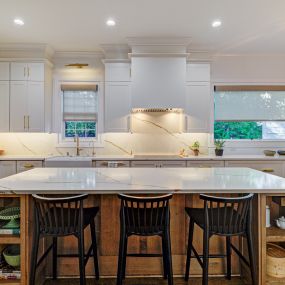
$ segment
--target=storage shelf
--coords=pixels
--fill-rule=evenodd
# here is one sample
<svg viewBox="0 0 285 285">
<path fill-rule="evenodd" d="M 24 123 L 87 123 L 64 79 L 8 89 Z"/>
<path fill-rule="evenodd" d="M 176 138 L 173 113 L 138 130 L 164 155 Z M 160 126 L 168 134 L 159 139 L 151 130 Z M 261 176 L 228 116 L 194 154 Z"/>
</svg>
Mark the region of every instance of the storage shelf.
<svg viewBox="0 0 285 285">
<path fill-rule="evenodd" d="M 18 280 L 4 280 L 0 279 L 0 285 L 4 284 L 7 285 L 5 284 L 14 285 L 20 285 L 21 284 L 21 280 L 20 279 Z"/>
<path fill-rule="evenodd" d="M 285 283 L 285 278 L 280 278 L 272 277 L 267 275 L 266 278 L 266 285 L 272 284 L 275 285 L 282 285 L 280 284 L 284 285 Z"/>
<path fill-rule="evenodd" d="M 18 235 L 0 235 L 0 244 L 20 244 L 21 242 L 20 236 Z"/>
<path fill-rule="evenodd" d="M 278 228 L 278 227 L 273 226 L 269 228 L 266 228 L 266 241 L 269 242 L 285 242 L 285 230 L 283 229 Z"/>
</svg>

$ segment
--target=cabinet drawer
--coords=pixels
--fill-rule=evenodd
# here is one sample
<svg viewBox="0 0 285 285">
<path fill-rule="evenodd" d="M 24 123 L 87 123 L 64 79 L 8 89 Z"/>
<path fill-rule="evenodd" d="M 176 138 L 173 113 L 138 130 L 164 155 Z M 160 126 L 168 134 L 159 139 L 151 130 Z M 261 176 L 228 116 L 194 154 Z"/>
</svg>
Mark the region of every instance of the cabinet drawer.
<svg viewBox="0 0 285 285">
<path fill-rule="evenodd" d="M 156 168 L 159 163 L 158 161 L 131 161 L 131 167 L 141 167 Z"/>
<path fill-rule="evenodd" d="M 16 174 L 16 161 L 0 161 L 0 178 L 4 178 L 8 176 Z"/>
<path fill-rule="evenodd" d="M 247 167 L 261 171 L 279 176 L 283 177 L 284 175 L 284 167 L 283 162 L 263 161 L 227 161 L 225 164 L 226 167 Z"/>
<path fill-rule="evenodd" d="M 130 162 L 128 161 L 94 161 L 93 164 L 94 167 L 98 167 L 102 168 L 111 167 L 115 168 L 124 167 L 130 167 Z"/>
<path fill-rule="evenodd" d="M 159 167 L 168 168 L 182 167 L 186 167 L 186 161 L 160 161 L 159 163 Z"/>
<path fill-rule="evenodd" d="M 224 167 L 224 161 L 187 161 L 187 167 L 196 167 L 203 168 L 220 167 Z"/>
<path fill-rule="evenodd" d="M 131 163 L 131 167 L 137 167 L 156 168 L 167 168 L 182 167 L 186 167 L 186 161 L 177 161 L 173 160 L 169 161 L 162 160 L 164 161 L 155 161 L 149 160 L 151 161 L 132 161 Z"/>
<path fill-rule="evenodd" d="M 43 162 L 41 161 L 17 161 L 17 173 L 23 172 L 34 168 L 42 168 L 43 166 Z"/>
</svg>

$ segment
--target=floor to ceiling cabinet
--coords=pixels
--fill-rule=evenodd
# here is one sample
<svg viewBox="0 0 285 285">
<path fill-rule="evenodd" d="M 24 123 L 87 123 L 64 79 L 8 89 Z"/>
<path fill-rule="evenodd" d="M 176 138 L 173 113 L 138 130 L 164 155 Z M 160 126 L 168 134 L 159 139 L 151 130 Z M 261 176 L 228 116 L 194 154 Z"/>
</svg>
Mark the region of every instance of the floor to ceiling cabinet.
<svg viewBox="0 0 285 285">
<path fill-rule="evenodd" d="M 9 81 L 0 81 L 0 132 L 9 132 Z"/>
<path fill-rule="evenodd" d="M 42 63 L 28 63 L 16 62 L 12 62 L 11 65 L 10 79 L 14 81 L 15 80 L 24 81 L 22 80 L 35 81 L 44 81 L 44 64 Z"/>
</svg>

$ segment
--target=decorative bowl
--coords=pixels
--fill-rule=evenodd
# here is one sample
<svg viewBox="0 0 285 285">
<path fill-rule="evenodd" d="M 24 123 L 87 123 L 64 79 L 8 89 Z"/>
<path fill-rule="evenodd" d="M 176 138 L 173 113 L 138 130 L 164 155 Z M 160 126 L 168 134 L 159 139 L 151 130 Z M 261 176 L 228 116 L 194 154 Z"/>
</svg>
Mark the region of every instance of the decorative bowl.
<svg viewBox="0 0 285 285">
<path fill-rule="evenodd" d="M 6 262 L 10 265 L 14 267 L 16 267 L 20 266 L 20 246 L 18 245 L 9 245 L 4 249 L 3 254 L 4 257 Z"/>
<path fill-rule="evenodd" d="M 285 151 L 283 150 L 279 150 L 276 152 L 280 155 L 285 155 Z"/>
<path fill-rule="evenodd" d="M 274 156 L 276 153 L 276 151 L 270 150 L 264 150 L 264 151 L 265 156 Z"/>
<path fill-rule="evenodd" d="M 20 207 L 8 207 L 10 208 L 6 208 L 0 211 L 0 220 L 5 220 L 10 221 L 2 228 L 19 228 L 20 225 L 19 224 L 18 218 L 20 217 Z"/>
</svg>

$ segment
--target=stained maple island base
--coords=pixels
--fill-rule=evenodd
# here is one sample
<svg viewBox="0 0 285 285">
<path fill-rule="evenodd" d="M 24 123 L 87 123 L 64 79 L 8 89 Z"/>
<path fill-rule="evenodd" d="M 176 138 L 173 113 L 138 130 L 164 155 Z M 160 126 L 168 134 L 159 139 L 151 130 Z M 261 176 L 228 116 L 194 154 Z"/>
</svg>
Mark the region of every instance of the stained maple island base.
<svg viewBox="0 0 285 285">
<path fill-rule="evenodd" d="M 31 193 L 46 194 L 72 194 L 86 192 L 90 194 L 84 206 L 100 206 L 100 212 L 96 221 L 100 263 L 100 276 L 116 276 L 119 239 L 119 213 L 120 203 L 115 193 L 122 192 L 137 194 L 158 194 L 171 192 L 175 193 L 171 202 L 171 231 L 173 270 L 175 277 L 184 275 L 188 234 L 188 220 L 184 212 L 184 207 L 202 207 L 203 203 L 199 199 L 199 193 L 217 194 L 221 196 L 235 196 L 239 194 L 252 192 L 256 193 L 253 203 L 253 224 L 254 246 L 259 284 L 285 284 L 285 280 L 276 281 L 266 276 L 266 241 L 285 241 L 285 231 L 277 231 L 277 228 L 265 229 L 265 205 L 270 204 L 273 219 L 282 213 L 282 199 L 277 197 L 285 196 L 285 179 L 246 168 L 220 168 L 204 169 L 188 168 L 159 170 L 155 169 L 132 169 L 36 169 L 0 180 L 0 190 L 10 192 L 11 197 L 20 197 L 21 203 L 21 232 L 20 237 L 4 237 L 15 239 L 21 244 L 22 261 L 21 265 L 22 277 L 20 282 L 14 281 L 10 284 L 28 284 L 28 280 L 33 228 L 33 206 Z M 136 258 L 128 257 L 127 262 L 127 276 L 157 276 L 162 274 L 162 258 Z M 159 238 L 132 237 L 129 242 L 128 249 L 129 253 L 160 253 L 161 247 Z M 58 263 L 58 270 L 59 276 L 78 277 L 78 264 L 76 258 L 61 259 Z M 249 270 L 238 259 L 233 252 L 232 269 L 234 275 L 241 275 L 244 280 L 248 280 L 250 285 Z M 76 253 L 77 243 L 73 237 L 59 239 L 59 253 Z M 210 259 L 209 274 L 217 276 L 224 275 L 226 268 L 225 259 Z M 225 253 L 225 243 L 223 237 L 212 237 L 210 243 L 210 252 L 214 254 Z M 51 276 L 51 258 L 41 265 L 37 272 L 37 284 L 41 284 L 45 278 Z M 202 253 L 202 233 L 201 229 L 195 229 L 194 244 L 198 251 Z M 191 265 L 191 276 L 201 276 L 201 268 L 194 258 Z M 247 252 L 246 244 L 243 239 L 234 238 L 233 243 Z M 86 269 L 86 275 L 93 276 L 93 264 L 90 259 Z M 49 246 L 50 240 L 43 240 L 40 252 Z M 90 243 L 89 236 L 86 232 L 86 250 Z M 270 197 L 275 195 L 278 199 Z M 9 194 L 3 194 L 5 198 Z"/>
</svg>

